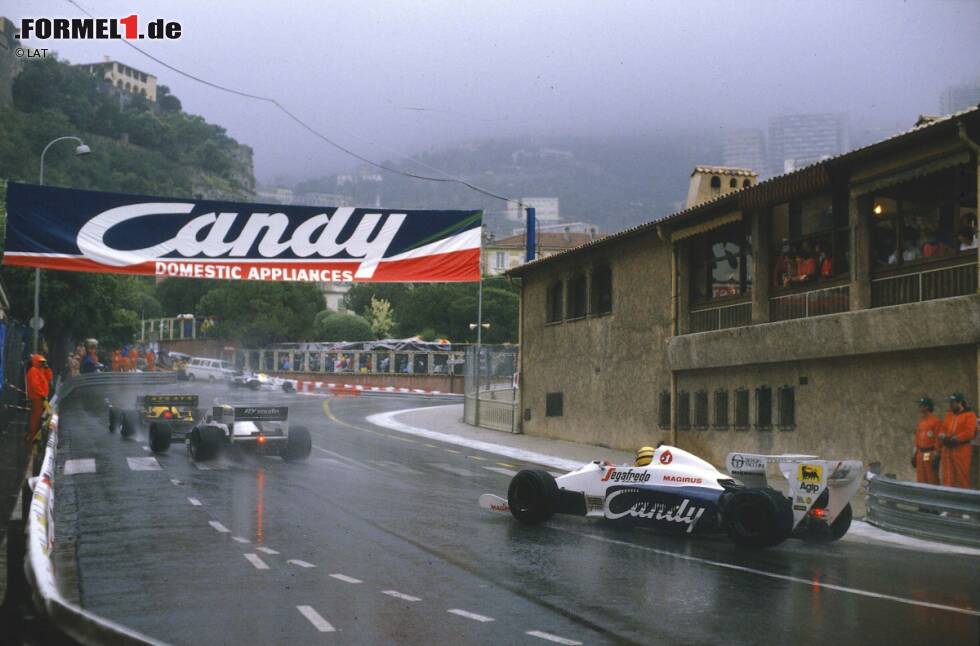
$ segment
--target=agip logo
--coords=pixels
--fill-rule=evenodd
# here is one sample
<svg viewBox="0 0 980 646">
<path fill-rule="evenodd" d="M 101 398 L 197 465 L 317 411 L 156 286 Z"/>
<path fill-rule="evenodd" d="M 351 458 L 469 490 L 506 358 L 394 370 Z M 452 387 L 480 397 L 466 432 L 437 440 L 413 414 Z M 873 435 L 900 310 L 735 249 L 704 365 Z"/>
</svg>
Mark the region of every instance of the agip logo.
<svg viewBox="0 0 980 646">
<path fill-rule="evenodd" d="M 820 490 L 820 485 L 823 480 L 823 465 L 799 464 L 797 478 L 800 483 L 800 490 L 811 493 L 815 493 Z"/>
</svg>

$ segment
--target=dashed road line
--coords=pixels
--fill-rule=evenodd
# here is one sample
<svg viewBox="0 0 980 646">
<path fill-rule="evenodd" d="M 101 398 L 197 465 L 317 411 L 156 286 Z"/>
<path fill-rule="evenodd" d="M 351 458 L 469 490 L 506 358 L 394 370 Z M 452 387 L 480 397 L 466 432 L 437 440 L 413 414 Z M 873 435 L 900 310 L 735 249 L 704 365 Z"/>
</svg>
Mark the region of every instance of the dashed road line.
<svg viewBox="0 0 980 646">
<path fill-rule="evenodd" d="M 383 468 L 388 471 L 398 473 L 405 475 L 423 475 L 423 472 L 405 466 L 397 462 L 381 460 L 371 460 L 372 463 Z"/>
<path fill-rule="evenodd" d="M 233 536 L 232 539 L 233 540 L 239 543 L 245 544 L 249 544 L 250 540 L 243 537 L 237 536 Z"/>
<path fill-rule="evenodd" d="M 462 452 L 458 450 L 446 448 L 445 451 L 455 454 L 461 454 Z"/>
<path fill-rule="evenodd" d="M 510 477 L 516 476 L 517 471 L 510 469 L 499 467 L 495 467 L 483 466 L 484 469 Z"/>
<path fill-rule="evenodd" d="M 323 448 L 313 444 L 313 448 L 343 461 L 374 472 L 384 473 L 386 472 L 382 470 L 370 465 Z"/>
<path fill-rule="evenodd" d="M 516 465 L 500 462 L 496 462 L 497 465 L 502 467 L 509 468 L 514 468 Z"/>
<path fill-rule="evenodd" d="M 302 560 L 296 559 L 289 559 L 286 563 L 291 564 L 298 566 L 302 568 L 316 568 L 315 564 L 310 563 Z M 348 581 L 348 582 L 355 583 L 361 583 L 357 580 Z M 339 576 L 331 575 L 336 578 L 340 578 Z M 345 578 L 340 580 L 346 580 Z"/>
<path fill-rule="evenodd" d="M 382 593 L 389 596 L 403 600 L 411 602 L 417 602 L 422 600 L 417 597 L 410 595 L 405 594 L 394 590 L 383 590 Z"/>
<path fill-rule="evenodd" d="M 199 470 L 209 471 L 216 470 L 228 470 L 228 466 L 217 464 L 211 464 L 194 461 L 193 463 L 195 467 Z"/>
<path fill-rule="evenodd" d="M 268 565 L 255 553 L 246 553 L 243 555 L 257 570 L 266 570 L 270 569 Z"/>
<path fill-rule="evenodd" d="M 209 525 L 213 527 L 217 531 L 220 533 L 230 533 L 230 530 L 220 522 L 212 520 L 213 521 L 209 521 Z"/>
<path fill-rule="evenodd" d="M 431 466 L 443 471 L 456 475 L 466 477 L 471 477 L 477 474 L 465 469 L 444 463 L 427 463 Z"/>
<path fill-rule="evenodd" d="M 134 471 L 157 471 L 162 469 L 155 457 L 126 457 L 130 469 Z"/>
<path fill-rule="evenodd" d="M 191 497 L 186 498 L 192 506 L 198 506 L 196 507 L 202 506 L 202 502 L 199 499 Z"/>
<path fill-rule="evenodd" d="M 490 622 L 495 620 L 494 618 L 486 616 L 460 609 L 450 609 L 446 612 L 459 616 L 481 622 Z"/>
<path fill-rule="evenodd" d="M 332 465 L 337 466 L 349 470 L 353 470 L 354 467 L 339 460 L 335 458 L 329 458 L 325 457 L 323 458 L 314 458 L 314 461 L 319 462 L 328 463 Z"/>
<path fill-rule="evenodd" d="M 311 606 L 305 605 L 300 605 L 295 608 L 320 632 L 336 632 L 335 628 L 315 610 Z"/>
<path fill-rule="evenodd" d="M 278 555 L 279 552 L 271 548 L 264 546 L 259 546 L 255 549 L 269 555 Z"/>
<path fill-rule="evenodd" d="M 465 456 L 469 459 L 472 459 L 480 461 L 487 461 L 487 458 L 482 457 L 474 455 L 469 455 Z"/>
<path fill-rule="evenodd" d="M 535 630 L 528 631 L 524 634 L 567 646 L 581 646 L 582 642 L 569 639 L 541 631 Z"/>
<path fill-rule="evenodd" d="M 437 445 L 436 445 L 429 443 L 424 443 L 424 445 L 430 448 L 441 448 Z"/>
<path fill-rule="evenodd" d="M 65 461 L 63 472 L 64 475 L 72 475 L 84 473 L 96 473 L 96 464 L 94 458 L 82 458 L 80 459 L 70 459 Z"/>
<path fill-rule="evenodd" d="M 386 437 L 397 440 L 410 443 L 415 443 L 416 441 L 410 438 L 403 437 L 398 435 L 394 435 L 388 434 Z"/>
<path fill-rule="evenodd" d="M 336 579 L 348 583 L 355 584 L 364 583 L 360 580 L 343 574 L 337 573 L 328 575 L 331 577 Z"/>
</svg>

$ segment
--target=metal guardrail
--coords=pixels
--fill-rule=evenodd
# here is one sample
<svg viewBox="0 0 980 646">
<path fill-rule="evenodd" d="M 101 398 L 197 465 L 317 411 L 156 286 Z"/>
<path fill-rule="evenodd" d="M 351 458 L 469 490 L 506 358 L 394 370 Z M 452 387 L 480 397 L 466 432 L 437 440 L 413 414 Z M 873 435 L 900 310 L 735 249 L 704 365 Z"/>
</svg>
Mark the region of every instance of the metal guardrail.
<svg viewBox="0 0 980 646">
<path fill-rule="evenodd" d="M 770 298 L 770 318 L 772 322 L 813 317 L 849 311 L 849 285 L 842 285 L 828 288 L 814 289 L 809 291 Z"/>
<path fill-rule="evenodd" d="M 964 264 L 871 280 L 871 289 L 872 307 L 889 306 L 972 294 L 977 292 L 977 264 L 975 260 Z"/>
<path fill-rule="evenodd" d="M 883 529 L 928 539 L 971 546 L 980 547 L 980 491 L 967 489 L 929 485 L 906 481 L 901 481 L 885 476 L 876 476 L 869 481 L 867 492 L 867 521 Z"/>
<path fill-rule="evenodd" d="M 26 532 L 26 553 L 24 570 L 36 608 L 51 625 L 80 644 L 97 645 L 164 644 L 156 640 L 90 612 L 66 600 L 59 591 L 51 555 L 54 543 L 55 476 L 59 434 L 59 419 L 56 411 L 48 422 L 48 439 L 40 472 L 30 480 L 30 490 L 24 493 L 30 498 Z M 98 373 L 78 376 L 61 383 L 50 403 L 55 410 L 67 395 L 83 387 L 121 385 L 150 385 L 172 383 L 177 379 L 173 373 Z"/>
<path fill-rule="evenodd" d="M 726 329 L 743 326 L 750 325 L 752 306 L 749 302 L 725 306 L 699 309 L 689 312 L 689 333 L 696 333 Z"/>
</svg>

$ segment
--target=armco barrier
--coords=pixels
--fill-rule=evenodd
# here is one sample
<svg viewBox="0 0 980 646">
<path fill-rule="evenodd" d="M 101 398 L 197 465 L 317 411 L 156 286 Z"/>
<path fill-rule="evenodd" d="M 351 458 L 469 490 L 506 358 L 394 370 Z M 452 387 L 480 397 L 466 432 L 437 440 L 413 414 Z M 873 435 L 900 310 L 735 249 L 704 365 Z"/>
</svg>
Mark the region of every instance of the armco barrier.
<svg viewBox="0 0 980 646">
<path fill-rule="evenodd" d="M 35 607 L 53 627 L 81 644 L 94 645 L 163 644 L 158 641 L 85 610 L 64 599 L 58 588 L 51 554 L 54 544 L 54 486 L 59 432 L 59 418 L 56 411 L 47 424 L 49 434 L 40 473 L 31 480 L 32 491 L 27 524 L 25 575 L 30 586 Z M 55 412 L 61 400 L 74 391 L 87 386 L 119 386 L 152 385 L 172 383 L 176 380 L 174 373 L 107 373 L 80 376 L 61 383 L 50 403 Z"/>
<path fill-rule="evenodd" d="M 980 547 L 980 491 L 974 490 L 930 485 L 898 480 L 884 476 L 877 476 L 868 481 L 867 520 L 872 524 L 884 529 L 918 537 L 976 547 Z"/>
</svg>

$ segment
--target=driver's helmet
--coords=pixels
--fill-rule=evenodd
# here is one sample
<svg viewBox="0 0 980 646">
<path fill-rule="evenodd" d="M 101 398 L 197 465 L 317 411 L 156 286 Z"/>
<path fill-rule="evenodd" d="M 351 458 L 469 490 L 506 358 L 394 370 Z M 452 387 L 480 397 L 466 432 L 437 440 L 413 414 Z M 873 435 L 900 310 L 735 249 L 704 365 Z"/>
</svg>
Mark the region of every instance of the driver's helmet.
<svg viewBox="0 0 980 646">
<path fill-rule="evenodd" d="M 652 446 L 643 446 L 637 450 L 635 458 L 635 466 L 640 467 L 649 465 L 654 457 L 655 450 Z"/>
</svg>

